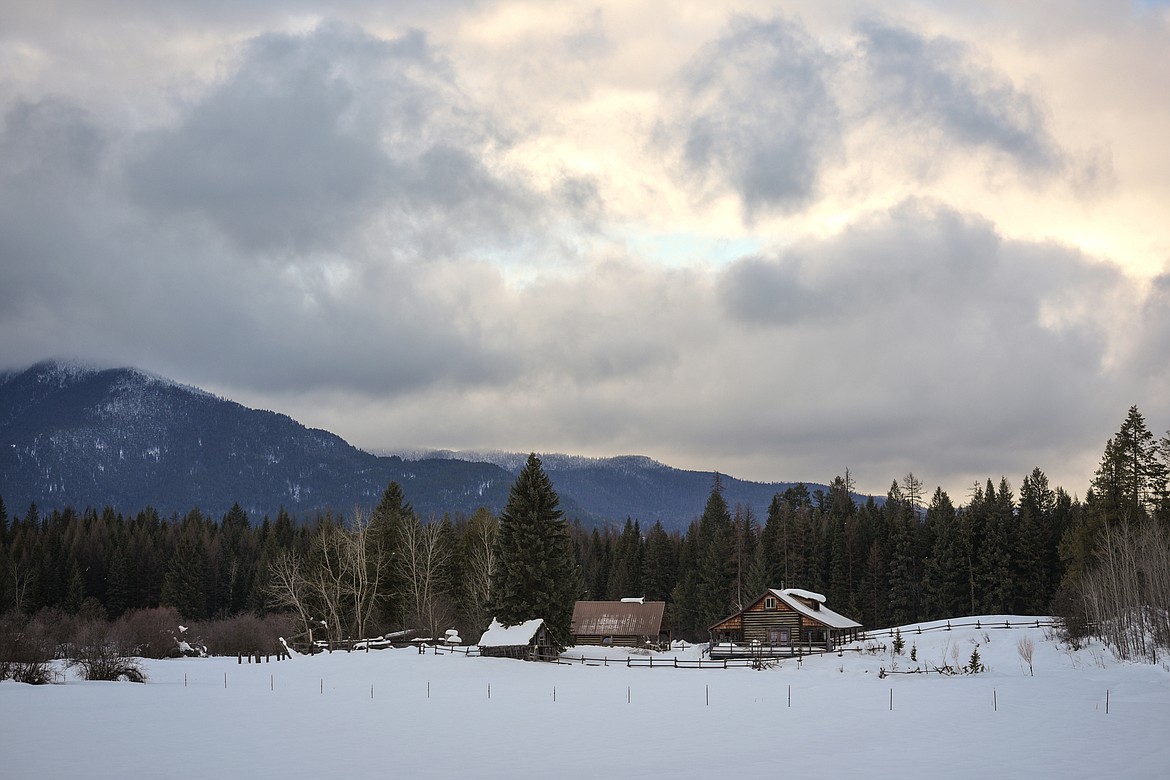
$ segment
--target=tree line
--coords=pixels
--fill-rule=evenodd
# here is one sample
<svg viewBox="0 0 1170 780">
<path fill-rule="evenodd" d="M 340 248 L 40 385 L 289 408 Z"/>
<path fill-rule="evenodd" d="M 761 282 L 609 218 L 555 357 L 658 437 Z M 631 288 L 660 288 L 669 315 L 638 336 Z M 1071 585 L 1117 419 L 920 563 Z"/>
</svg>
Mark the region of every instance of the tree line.
<svg viewBox="0 0 1170 780">
<path fill-rule="evenodd" d="M 196 510 L 164 519 L 148 507 L 129 517 L 112 508 L 39 512 L 35 505 L 11 519 L 0 497 L 0 610 L 98 611 L 112 619 L 134 610 L 171 606 L 187 620 L 279 612 L 294 615 L 305 633 L 332 640 L 373 636 L 404 628 L 435 638 L 451 627 L 473 642 L 495 614 L 505 618 L 546 617 L 559 642 L 566 645 L 573 600 L 636 597 L 667 601 L 670 626 L 677 638 L 705 639 L 708 626 L 745 607 L 769 587 L 798 587 L 825 593 L 829 607 L 873 628 L 974 614 L 1062 614 L 1074 625 L 1096 625 L 1123 615 L 1131 628 L 1110 640 L 1140 656 L 1167 646 L 1170 608 L 1170 498 L 1167 493 L 1170 435 L 1156 441 L 1135 406 L 1108 444 L 1084 500 L 1073 497 L 1036 468 L 1015 487 L 1004 477 L 973 483 L 959 505 L 940 487 L 930 493 L 913 473 L 892 482 L 883 501 L 857 499 L 849 470 L 821 491 L 798 485 L 775 495 L 761 517 L 751 505 L 728 506 L 717 474 L 706 504 L 685 531 L 668 531 L 659 521 L 646 529 L 633 517 L 621 525 L 590 528 L 563 519 L 553 485 L 535 456 L 530 457 L 499 516 L 484 508 L 468 516 L 419 517 L 398 484 L 390 482 L 376 507 L 298 521 L 283 510 L 254 523 L 238 505 L 217 520 Z"/>
</svg>

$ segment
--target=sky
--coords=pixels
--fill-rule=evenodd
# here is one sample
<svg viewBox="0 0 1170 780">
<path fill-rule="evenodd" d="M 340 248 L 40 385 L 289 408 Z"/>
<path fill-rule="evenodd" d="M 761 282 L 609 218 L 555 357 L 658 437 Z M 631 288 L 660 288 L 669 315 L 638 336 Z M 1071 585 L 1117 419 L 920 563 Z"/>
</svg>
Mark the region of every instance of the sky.
<svg viewBox="0 0 1170 780">
<path fill-rule="evenodd" d="M 1136 404 L 1159 436 L 1170 424 L 1170 3 L 1132 0 L 951 3 L 938 0 L 745 2 L 515 2 L 296 2 L 3 0 L 0 4 L 0 368 L 20 369 L 48 357 L 143 369 L 334 432 L 363 449 L 431 448 L 646 455 L 671 465 L 763 481 L 828 481 L 848 469 L 859 490 L 880 495 L 909 472 L 962 502 L 974 481 L 1019 481 L 1035 467 L 1082 497 L 1109 438 Z"/>
</svg>

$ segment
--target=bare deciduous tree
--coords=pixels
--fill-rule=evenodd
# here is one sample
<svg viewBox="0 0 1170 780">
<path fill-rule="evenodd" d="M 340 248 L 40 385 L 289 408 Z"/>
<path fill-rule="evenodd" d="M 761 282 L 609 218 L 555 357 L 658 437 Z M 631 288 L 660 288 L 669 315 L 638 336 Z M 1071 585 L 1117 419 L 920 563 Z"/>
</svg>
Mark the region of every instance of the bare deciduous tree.
<svg viewBox="0 0 1170 780">
<path fill-rule="evenodd" d="M 306 634 L 311 631 L 312 624 L 309 583 L 304 571 L 304 561 L 294 552 L 286 550 L 279 553 L 269 566 L 269 575 L 264 587 L 264 593 L 269 606 L 279 609 L 290 609 L 295 612 Z"/>
<path fill-rule="evenodd" d="M 1170 648 L 1170 532 L 1161 524 L 1150 520 L 1134 524 L 1124 523 L 1108 526 L 1103 530 L 1096 554 L 1096 564 L 1081 578 L 1080 593 L 1087 619 L 1096 626 L 1096 632 L 1122 659 L 1145 658 L 1156 661 L 1158 649 Z"/>
<path fill-rule="evenodd" d="M 394 558 L 405 589 L 404 598 L 407 618 L 432 637 L 438 636 L 445 625 L 452 621 L 454 612 L 448 595 L 449 585 L 445 580 L 445 571 L 451 554 L 442 531 L 442 526 L 437 523 L 423 523 L 414 515 L 404 521 L 401 528 L 400 546 Z"/>
<path fill-rule="evenodd" d="M 464 571 L 461 592 L 464 617 L 469 627 L 479 630 L 485 630 L 490 620 L 491 581 L 496 564 L 495 545 L 499 530 L 499 520 L 486 509 L 481 509 L 472 516 L 464 535 Z"/>
</svg>

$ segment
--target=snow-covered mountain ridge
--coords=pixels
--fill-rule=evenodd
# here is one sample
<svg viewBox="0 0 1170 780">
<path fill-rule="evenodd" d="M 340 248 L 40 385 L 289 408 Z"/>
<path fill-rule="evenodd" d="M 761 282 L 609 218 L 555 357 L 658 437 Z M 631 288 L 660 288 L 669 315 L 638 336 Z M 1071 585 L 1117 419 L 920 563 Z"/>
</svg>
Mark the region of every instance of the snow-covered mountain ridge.
<svg viewBox="0 0 1170 780">
<path fill-rule="evenodd" d="M 420 450 L 374 454 L 357 449 L 330 432 L 307 428 L 284 414 L 254 409 L 136 368 L 105 369 L 81 364 L 45 361 L 23 371 L 0 375 L 0 494 L 12 512 L 22 512 L 34 501 L 43 509 L 108 505 L 133 513 L 150 505 L 165 515 L 197 507 L 216 517 L 237 503 L 254 515 L 274 515 L 282 507 L 299 516 L 327 510 L 344 512 L 374 505 L 390 480 L 398 480 L 415 509 L 424 514 L 470 513 L 482 505 L 499 512 L 527 453 Z M 702 511 L 714 479 L 714 473 L 680 470 L 636 454 L 605 459 L 548 453 L 542 456 L 567 516 L 589 525 L 635 518 L 647 526 L 656 521 L 681 531 Z M 793 483 L 757 483 L 721 476 L 728 504 L 750 506 L 761 520 L 774 495 Z M 825 487 L 809 483 L 810 492 Z"/>
</svg>

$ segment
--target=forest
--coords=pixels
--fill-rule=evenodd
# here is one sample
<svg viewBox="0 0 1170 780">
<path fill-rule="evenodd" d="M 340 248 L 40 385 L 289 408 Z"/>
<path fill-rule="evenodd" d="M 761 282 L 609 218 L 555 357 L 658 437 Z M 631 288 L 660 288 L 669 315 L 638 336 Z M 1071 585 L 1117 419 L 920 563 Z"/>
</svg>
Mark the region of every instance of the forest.
<svg viewBox="0 0 1170 780">
<path fill-rule="evenodd" d="M 872 628 L 976 614 L 1059 615 L 1072 635 L 1101 634 L 1124 657 L 1147 658 L 1170 646 L 1170 494 L 1170 435 L 1156 440 L 1135 406 L 1106 447 L 1083 499 L 1073 497 L 1035 468 L 1015 487 L 1005 476 L 973 484 L 959 503 L 938 487 L 931 492 L 911 473 L 892 481 L 884 501 L 856 501 L 850 472 L 832 479 L 826 492 L 798 485 L 775 495 L 768 507 L 727 506 L 716 474 L 708 499 L 684 532 L 667 532 L 660 522 L 645 528 L 635 517 L 621 525 L 588 529 L 545 506 L 552 534 L 564 536 L 575 561 L 556 558 L 564 599 L 640 597 L 666 601 L 674 638 L 705 641 L 707 627 L 742 608 L 769 587 L 798 587 L 825 593 L 829 606 Z M 257 652 L 271 646 L 276 634 L 342 641 L 407 629 L 422 637 L 438 637 L 451 627 L 472 643 L 502 605 L 500 571 L 518 566 L 500 537 L 507 537 L 513 511 L 419 517 L 398 482 L 389 483 L 376 507 L 297 518 L 281 509 L 274 517 L 251 518 L 238 505 L 218 519 L 196 510 L 164 518 L 148 506 L 130 514 L 113 507 L 39 511 L 35 505 L 12 515 L 0 496 L 0 610 L 6 627 L 67 635 L 72 625 L 97 621 L 126 629 L 147 624 L 172 634 L 180 621 L 194 628 L 215 653 Z M 176 643 L 165 639 L 136 644 L 138 652 L 174 652 Z M 540 568 L 549 562 L 528 560 L 522 566 Z"/>
</svg>

